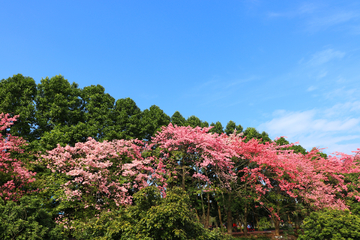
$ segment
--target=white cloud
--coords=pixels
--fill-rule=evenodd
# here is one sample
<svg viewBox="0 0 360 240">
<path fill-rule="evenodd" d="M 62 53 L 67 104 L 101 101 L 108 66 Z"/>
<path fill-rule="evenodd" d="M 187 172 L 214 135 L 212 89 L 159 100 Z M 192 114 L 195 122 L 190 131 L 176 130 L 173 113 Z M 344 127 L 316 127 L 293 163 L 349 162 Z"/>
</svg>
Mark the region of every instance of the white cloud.
<svg viewBox="0 0 360 240">
<path fill-rule="evenodd" d="M 317 77 L 317 79 L 320 79 L 326 77 L 328 73 L 327 71 L 322 71 L 322 73 L 321 71 Z"/>
<path fill-rule="evenodd" d="M 343 87 L 339 87 L 341 88 L 336 88 L 329 91 L 324 94 L 325 99 L 333 99 L 337 98 L 346 99 L 358 99 L 359 90 L 356 88 L 351 88 L 351 89 Z"/>
<path fill-rule="evenodd" d="M 331 13 L 331 11 L 327 11 L 327 13 L 322 16 L 316 16 L 309 20 L 308 23 L 309 30 L 316 31 L 321 30 L 340 24 L 353 20 L 354 20 L 359 18 L 359 14 L 355 12 L 351 11 L 340 11 Z"/>
<path fill-rule="evenodd" d="M 311 14 L 319 8 L 320 7 L 312 3 L 305 3 L 298 8 L 293 10 L 282 12 L 269 12 L 268 15 L 270 17 L 274 17 L 272 18 L 279 17 L 286 17 L 291 18 L 295 17 L 300 16 Z"/>
<path fill-rule="evenodd" d="M 340 59 L 344 57 L 345 55 L 345 53 L 343 52 L 331 49 L 327 49 L 316 53 L 312 55 L 311 59 L 306 63 L 307 65 L 315 67 L 316 66 L 322 65 L 332 60 L 336 59 Z M 322 75 L 326 76 L 327 72 L 325 72 L 320 75 L 320 76 Z"/>
<path fill-rule="evenodd" d="M 353 114 L 359 114 L 360 112 L 360 101 L 353 101 L 355 102 L 351 102 L 341 103 L 337 104 L 332 107 L 325 110 L 324 111 L 325 116 L 328 117 L 336 117 L 343 116 L 350 113 Z"/>
<path fill-rule="evenodd" d="M 310 92 L 315 90 L 318 89 L 314 86 L 311 86 L 306 90 Z"/>
<path fill-rule="evenodd" d="M 318 6 L 313 3 L 304 3 L 303 5 L 299 7 L 298 12 L 300 14 L 310 14 L 314 12 L 315 10 L 319 8 L 319 6 Z"/>
<path fill-rule="evenodd" d="M 245 79 L 243 79 L 231 81 L 228 83 L 224 85 L 225 90 L 226 88 L 230 88 L 237 87 L 239 85 L 241 85 L 245 83 L 253 81 L 258 79 L 259 78 L 253 76 Z"/>
<path fill-rule="evenodd" d="M 274 111 L 273 119 L 260 125 L 258 129 L 267 131 L 272 138 L 280 136 L 287 136 L 290 142 L 298 142 L 309 151 L 313 147 L 328 147 L 324 152 L 331 153 L 337 151 L 342 151 L 350 154 L 353 151 L 360 147 L 360 119 L 359 115 L 351 116 L 360 111 L 360 102 L 356 101 L 341 104 L 337 104 L 330 108 L 322 110 L 314 110 L 291 112 L 283 110 Z"/>
<path fill-rule="evenodd" d="M 311 110 L 313 111 L 297 112 L 287 112 L 285 111 L 281 112 L 279 116 L 275 117 L 275 118 L 259 127 L 259 129 L 265 129 L 270 133 L 287 135 L 296 135 L 302 132 L 307 131 L 307 129 L 311 120 L 315 114 L 315 111 Z"/>
<path fill-rule="evenodd" d="M 326 30 L 330 28 L 334 28 L 337 30 L 344 31 L 344 30 L 352 34 L 359 34 L 360 30 L 359 25 L 360 13 L 357 6 L 345 5 L 339 7 L 332 5 L 328 4 L 310 3 L 305 3 L 291 10 L 283 11 L 273 11 L 268 13 L 267 16 L 271 18 L 296 18 L 301 19 L 303 26 L 303 30 L 310 32 L 316 32 Z M 343 26 L 340 28 L 335 28 L 338 26 Z M 345 28 L 343 24 L 347 24 Z"/>
</svg>

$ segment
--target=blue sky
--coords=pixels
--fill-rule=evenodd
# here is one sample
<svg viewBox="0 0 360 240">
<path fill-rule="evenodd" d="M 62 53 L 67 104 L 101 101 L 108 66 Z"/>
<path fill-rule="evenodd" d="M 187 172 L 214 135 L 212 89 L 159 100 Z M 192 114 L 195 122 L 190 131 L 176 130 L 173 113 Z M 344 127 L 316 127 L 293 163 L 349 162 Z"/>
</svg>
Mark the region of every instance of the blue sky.
<svg viewBox="0 0 360 240">
<path fill-rule="evenodd" d="M 309 150 L 313 147 L 328 147 L 324 151 L 328 153 L 339 151 L 350 153 L 360 146 L 360 1 L 281 1 L 265 0 L 221 1 L 176 1 L 36 1 L 0 1 L 0 80 L 18 73 L 34 78 L 37 83 L 43 78 L 61 74 L 71 82 L 76 82 L 82 87 L 99 84 L 105 87 L 106 91 L 116 99 L 131 97 L 142 110 L 156 104 L 170 116 L 177 110 L 186 117 L 194 115 L 209 123 L 219 121 L 225 126 L 230 119 L 245 127 L 254 127 L 259 131 L 267 131 L 271 138 L 287 136 L 289 141 L 298 142 Z"/>
</svg>

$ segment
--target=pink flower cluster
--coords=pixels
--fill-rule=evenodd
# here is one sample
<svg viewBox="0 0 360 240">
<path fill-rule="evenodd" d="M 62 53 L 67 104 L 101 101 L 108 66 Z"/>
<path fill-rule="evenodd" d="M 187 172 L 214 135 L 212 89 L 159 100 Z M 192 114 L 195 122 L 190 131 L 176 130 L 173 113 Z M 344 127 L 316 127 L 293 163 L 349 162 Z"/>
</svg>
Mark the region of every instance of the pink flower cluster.
<svg viewBox="0 0 360 240">
<path fill-rule="evenodd" d="M 28 171 L 18 159 L 14 159 L 10 157 L 11 152 L 23 152 L 23 150 L 19 147 L 27 143 L 21 138 L 8 134 L 4 137 L 0 132 L 0 171 L 2 175 L 6 182 L 0 186 L 0 195 L 5 201 L 10 200 L 17 200 L 27 192 L 25 186 L 35 181 L 34 177 L 36 173 Z M 18 116 L 11 117 L 7 114 L 1 113 L 0 116 L 0 131 L 2 131 L 10 128 L 16 120 Z"/>
<path fill-rule="evenodd" d="M 246 142 L 242 135 L 234 133 L 229 136 L 223 134 L 209 133 L 209 128 L 202 128 L 180 127 L 170 124 L 165 127 L 152 138 L 150 143 L 137 140 L 119 140 L 98 142 L 90 138 L 84 143 L 78 143 L 73 147 L 68 146 L 64 147 L 59 146 L 41 157 L 51 171 L 66 175 L 69 180 L 62 185 L 65 200 L 72 201 L 78 200 L 83 202 L 85 208 L 92 207 L 99 210 L 108 209 L 108 205 L 113 203 L 118 206 L 131 204 L 132 198 L 130 193 L 149 185 L 157 186 L 165 198 L 167 187 L 175 185 L 185 187 L 189 181 L 195 182 L 197 187 L 206 192 L 218 190 L 223 191 L 243 191 L 242 186 L 247 187 L 242 196 L 246 199 L 256 196 L 260 206 L 266 207 L 275 218 L 278 211 L 263 201 L 263 196 L 272 191 L 279 191 L 298 201 L 303 201 L 315 208 L 330 208 L 343 209 L 347 208 L 343 196 L 349 196 L 360 200 L 360 194 L 355 190 L 348 192 L 348 188 L 355 189 L 359 187 L 344 181 L 346 174 L 360 173 L 359 160 L 359 148 L 355 156 L 338 153 L 326 159 L 321 157 L 317 148 L 305 155 L 288 150 L 283 150 L 286 146 L 278 146 L 274 143 L 261 144 L 258 140 L 252 139 Z"/>
<path fill-rule="evenodd" d="M 136 189 L 147 185 L 146 179 L 147 175 L 142 175 L 129 169 L 125 164 L 128 163 L 135 168 L 142 169 L 140 165 L 142 159 L 141 152 L 142 147 L 137 140 L 130 141 L 124 140 L 119 140 L 98 142 L 90 137 L 86 143 L 76 143 L 74 147 L 67 146 L 63 148 L 59 145 L 54 149 L 42 155 L 43 161 L 54 172 L 65 174 L 69 179 L 62 187 L 64 191 L 64 199 L 71 201 L 83 201 L 85 206 L 91 206 L 98 210 L 104 208 L 108 208 L 108 205 L 114 203 L 118 206 L 131 204 L 132 198 L 128 193 L 129 189 Z"/>
</svg>

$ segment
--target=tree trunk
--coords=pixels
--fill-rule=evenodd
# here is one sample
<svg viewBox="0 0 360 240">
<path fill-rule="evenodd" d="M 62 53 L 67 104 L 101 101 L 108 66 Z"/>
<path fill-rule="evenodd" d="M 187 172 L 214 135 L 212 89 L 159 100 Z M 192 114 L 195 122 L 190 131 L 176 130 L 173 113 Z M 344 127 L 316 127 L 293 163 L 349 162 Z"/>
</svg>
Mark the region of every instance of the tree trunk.
<svg viewBox="0 0 360 240">
<path fill-rule="evenodd" d="M 247 229 L 247 213 L 248 215 L 247 209 L 247 205 L 246 203 L 244 210 L 244 221 L 243 219 L 244 225 L 244 231 L 246 237 L 248 232 Z"/>
<path fill-rule="evenodd" d="M 182 187 L 185 192 L 185 174 L 186 176 L 185 166 L 182 166 Z"/>
<path fill-rule="evenodd" d="M 276 216 L 272 217 L 274 218 L 275 230 L 275 235 L 278 236 L 280 235 L 280 221 Z"/>
<path fill-rule="evenodd" d="M 230 234 L 232 233 L 232 212 L 230 207 L 229 206 L 227 213 L 227 233 Z"/>
<path fill-rule="evenodd" d="M 299 224 L 300 226 L 299 221 L 299 217 L 297 213 L 296 216 L 295 221 L 295 225 L 296 233 L 297 233 L 299 229 Z"/>
<path fill-rule="evenodd" d="M 227 233 L 230 234 L 232 233 L 232 218 L 231 203 L 231 194 L 229 194 L 228 202 L 227 205 L 228 205 L 227 208 Z"/>
<path fill-rule="evenodd" d="M 205 220 L 206 222 L 205 215 L 205 210 L 204 205 L 203 194 L 201 190 L 201 195 L 200 193 L 201 199 L 202 211 L 202 215 L 201 222 L 204 226 L 205 228 L 208 226 L 205 226 Z"/>
<path fill-rule="evenodd" d="M 277 212 L 276 216 L 274 216 L 275 230 L 275 235 L 278 236 L 280 235 L 280 213 L 279 215 L 280 209 L 279 211 L 280 207 L 280 202 L 278 198 L 277 205 L 277 209 L 276 213 Z M 277 196 L 279 196 L 280 192 L 280 188 L 278 187 L 276 188 Z"/>
<path fill-rule="evenodd" d="M 208 191 L 207 196 L 208 201 L 208 205 L 207 208 L 208 206 L 207 211 L 207 218 L 206 219 L 207 227 L 209 227 L 210 223 L 209 224 L 210 220 L 210 195 Z"/>
<path fill-rule="evenodd" d="M 223 227 L 223 224 L 221 216 L 221 211 L 219 203 L 218 205 L 218 212 L 220 225 L 220 229 L 224 228 Z"/>
<path fill-rule="evenodd" d="M 254 229 L 258 231 L 259 229 L 259 222 L 258 215 L 255 215 L 255 222 L 254 226 L 255 224 Z"/>
<path fill-rule="evenodd" d="M 199 216 L 198 212 L 197 212 L 196 208 L 194 208 L 195 210 L 197 219 L 201 222 Z"/>
</svg>

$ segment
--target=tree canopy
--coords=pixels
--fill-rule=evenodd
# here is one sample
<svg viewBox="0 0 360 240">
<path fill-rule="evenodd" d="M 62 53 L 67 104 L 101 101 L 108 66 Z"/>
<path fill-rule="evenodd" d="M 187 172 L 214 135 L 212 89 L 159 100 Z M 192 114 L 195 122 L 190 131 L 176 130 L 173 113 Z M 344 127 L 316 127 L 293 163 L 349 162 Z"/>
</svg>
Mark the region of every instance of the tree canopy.
<svg viewBox="0 0 360 240">
<path fill-rule="evenodd" d="M 114 100 L 101 85 L 93 85 L 81 88 L 75 83 L 71 84 L 61 75 L 43 79 L 36 85 L 33 79 L 19 74 L 0 82 L 0 233 L 14 239 L 34 239 L 38 236 L 43 238 L 62 239 L 73 237 L 80 239 L 224 239 L 228 237 L 221 232 L 206 230 L 211 225 L 217 225 L 223 233 L 224 222 L 228 233 L 232 232 L 234 223 L 245 226 L 250 223 L 259 228 L 260 224 L 275 226 L 276 234 L 280 234 L 281 223 L 292 222 L 297 229 L 303 220 L 303 239 L 309 239 L 314 232 L 329 237 L 329 232 L 341 221 L 346 221 L 340 229 L 349 229 L 349 234 L 336 237 L 357 238 L 360 200 L 359 185 L 360 168 L 359 163 L 360 148 L 351 155 L 340 153 L 334 156 L 324 154 L 314 147 L 310 152 L 299 145 L 292 144 L 282 137 L 273 141 L 266 133 L 251 127 L 245 129 L 233 121 L 228 122 L 225 129 L 219 121 L 210 124 L 193 115 L 185 119 L 177 110 L 170 118 L 160 107 L 153 105 L 142 111 L 131 98 Z M 332 217 L 331 224 L 325 224 Z"/>
</svg>

